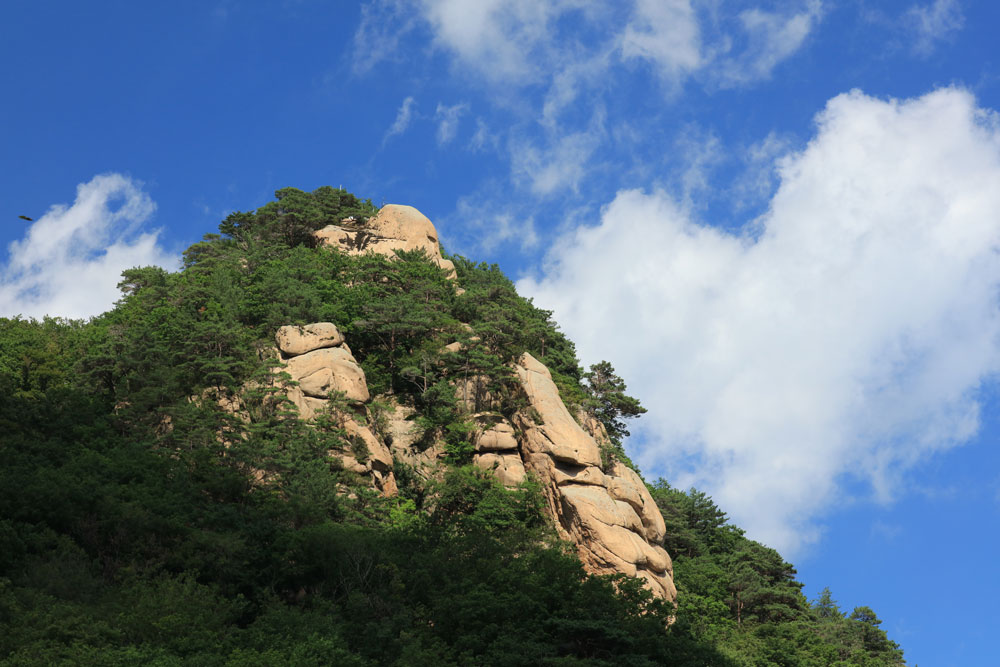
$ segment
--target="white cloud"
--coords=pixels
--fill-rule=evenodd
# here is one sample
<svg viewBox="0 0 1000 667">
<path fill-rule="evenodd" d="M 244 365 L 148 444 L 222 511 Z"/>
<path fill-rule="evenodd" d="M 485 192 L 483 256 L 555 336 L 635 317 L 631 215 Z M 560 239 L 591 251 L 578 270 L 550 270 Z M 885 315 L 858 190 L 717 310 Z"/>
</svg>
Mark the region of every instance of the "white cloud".
<svg viewBox="0 0 1000 667">
<path fill-rule="evenodd" d="M 643 449 L 637 456 L 649 474 L 669 474 L 672 482 L 707 489 L 751 536 L 790 552 L 820 537 L 819 518 L 839 501 L 845 478 L 867 479 L 879 500 L 890 500 L 905 469 L 934 451 L 963 442 L 978 430 L 977 389 L 1000 369 L 1000 215 L 1000 125 L 995 114 L 977 109 L 973 97 L 963 90 L 943 89 L 909 101 L 883 101 L 855 92 L 833 98 L 817 117 L 817 134 L 804 150 L 778 161 L 779 186 L 766 213 L 739 237 L 697 222 L 689 210 L 662 192 L 622 191 L 604 211 L 599 225 L 578 229 L 550 251 L 543 278 L 521 280 L 518 288 L 554 313 L 588 363 L 609 357 L 650 411 L 637 427 Z"/>
<path fill-rule="evenodd" d="M 726 155 L 721 143 L 716 135 L 692 124 L 680 132 L 675 140 L 676 160 L 681 169 L 677 179 L 680 193 L 682 191 L 685 204 L 692 205 L 696 198 L 712 188 L 710 177 L 713 170 L 726 159 Z"/>
<path fill-rule="evenodd" d="M 633 16 L 623 31 L 621 38 L 621 52 L 625 59 L 638 58 L 650 61 L 655 65 L 662 79 L 672 87 L 678 85 L 691 73 L 703 65 L 700 30 L 697 18 L 689 0 L 637 0 Z"/>
<path fill-rule="evenodd" d="M 808 36 L 822 16 L 822 6 L 819 0 L 807 0 L 801 12 L 788 15 L 756 9 L 740 12 L 739 19 L 749 41 L 745 51 L 729 59 L 723 60 L 715 75 L 723 86 L 737 86 L 769 78 L 774 68 L 800 49 Z"/>
<path fill-rule="evenodd" d="M 536 82 L 547 77 L 554 61 L 561 57 L 559 49 L 553 38 L 552 23 L 568 12 L 586 9 L 588 5 L 597 4 L 580 0 L 475 0 L 421 0 L 420 7 L 423 16 L 430 26 L 437 46 L 456 55 L 460 63 L 471 67 L 491 81 L 507 83 L 513 81 L 523 84 Z"/>
<path fill-rule="evenodd" d="M 492 254 L 502 247 L 517 248 L 523 252 L 536 251 L 540 241 L 533 214 L 538 210 L 523 200 L 509 198 L 509 191 L 498 181 L 492 181 L 481 187 L 475 192 L 460 198 L 453 213 L 446 217 L 435 221 L 443 237 L 447 239 L 449 251 L 472 257 Z"/>
<path fill-rule="evenodd" d="M 482 118 L 476 118 L 476 130 L 469 142 L 468 148 L 473 151 L 484 151 L 488 149 L 495 151 L 499 151 L 499 139 L 497 135 L 491 131 L 489 127 Z"/>
<path fill-rule="evenodd" d="M 45 315 L 80 318 L 96 315 L 110 308 L 120 295 L 116 287 L 123 270 L 139 266 L 159 265 L 169 269 L 178 269 L 179 258 L 159 247 L 159 231 L 143 232 L 141 227 L 155 211 L 155 205 L 138 183 L 120 174 L 110 173 L 97 176 L 77 187 L 77 197 L 72 206 L 56 205 L 31 225 L 23 239 L 11 243 L 9 260 L 0 273 L 0 315 L 41 317 Z"/>
<path fill-rule="evenodd" d="M 750 145 L 743 155 L 745 170 L 735 179 L 733 187 L 733 204 L 736 209 L 744 209 L 750 206 L 765 202 L 772 194 L 776 186 L 777 174 L 777 158 L 789 152 L 791 144 L 788 138 L 771 131 L 765 138 Z"/>
<path fill-rule="evenodd" d="M 412 120 L 415 101 L 411 95 L 404 99 L 399 108 L 393 123 L 387 131 L 382 140 L 383 147 L 389 139 L 395 136 L 400 135 L 407 130 Z"/>
<path fill-rule="evenodd" d="M 548 87 L 542 118 L 550 126 L 554 115 L 580 96 L 582 91 L 608 85 L 608 73 L 626 61 L 648 62 L 671 93 L 693 75 L 715 85 L 737 86 L 768 78 L 774 67 L 800 49 L 823 15 L 821 0 L 799 0 L 800 12 L 776 12 L 754 7 L 735 14 L 710 3 L 693 3 L 689 0 L 636 0 L 628 6 L 604 0 L 373 0 L 362 7 L 362 20 L 355 34 L 355 72 L 364 73 L 380 60 L 404 49 L 399 41 L 420 26 L 429 30 L 432 47 L 451 55 L 456 66 L 504 92 L 539 85 Z M 938 20 L 937 5 L 950 0 L 938 0 L 935 8 L 926 10 L 928 25 Z M 732 48 L 736 40 L 742 41 L 739 49 Z"/>
<path fill-rule="evenodd" d="M 355 74 L 364 75 L 379 63 L 385 60 L 399 60 L 401 55 L 407 51 L 399 47 L 401 39 L 415 27 L 416 19 L 413 0 L 377 0 L 362 5 L 359 26 L 355 33 L 351 50 L 352 68 Z"/>
<path fill-rule="evenodd" d="M 562 190 L 577 191 L 579 185 L 588 173 L 590 158 L 600 145 L 606 134 L 604 126 L 605 116 L 603 109 L 598 109 L 592 117 L 588 127 L 580 131 L 563 134 L 556 132 L 540 143 L 522 138 L 511 141 L 508 149 L 510 154 L 512 174 L 516 181 L 526 183 L 534 195 L 547 196 Z"/>
<path fill-rule="evenodd" d="M 919 55 L 929 55 L 934 49 L 938 43 L 951 37 L 961 29 L 964 23 L 964 15 L 957 0 L 935 0 L 931 3 L 924 5 L 915 5 L 907 11 L 904 17 L 904 22 L 910 29 L 914 37 L 913 50 Z"/>
<path fill-rule="evenodd" d="M 436 110 L 435 117 L 438 121 L 437 138 L 438 144 L 442 146 L 451 142 L 455 136 L 461 116 L 468 110 L 468 105 L 463 103 L 449 106 L 438 103 Z"/>
</svg>

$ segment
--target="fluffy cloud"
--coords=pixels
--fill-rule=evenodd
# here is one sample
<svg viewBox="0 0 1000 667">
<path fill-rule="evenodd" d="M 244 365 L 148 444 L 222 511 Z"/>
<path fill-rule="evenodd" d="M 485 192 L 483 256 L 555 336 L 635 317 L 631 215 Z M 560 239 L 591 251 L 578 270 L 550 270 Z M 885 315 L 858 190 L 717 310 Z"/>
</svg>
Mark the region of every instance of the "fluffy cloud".
<svg viewBox="0 0 1000 667">
<path fill-rule="evenodd" d="M 32 224 L 22 240 L 10 243 L 8 263 L 0 271 L 0 315 L 41 317 L 45 315 L 80 318 L 96 315 L 110 308 L 120 295 L 116 287 L 122 270 L 138 266 L 158 265 L 173 269 L 179 265 L 178 257 L 165 251 L 158 243 L 159 231 L 143 232 L 140 228 L 154 212 L 156 206 L 135 181 L 119 174 L 110 173 L 98 176 L 78 186 L 76 199 L 72 206 L 56 205 Z"/>
<path fill-rule="evenodd" d="M 817 117 L 817 134 L 805 149 L 777 161 L 778 187 L 766 213 L 737 236 L 698 222 L 687 208 L 662 192 L 622 191 L 605 209 L 598 226 L 580 228 L 549 252 L 543 277 L 522 280 L 518 287 L 556 315 L 588 363 L 609 357 L 650 411 L 638 430 L 639 460 L 649 474 L 668 474 L 673 482 L 707 489 L 752 536 L 791 552 L 820 537 L 819 518 L 839 501 L 851 479 L 869 482 L 877 499 L 890 500 L 905 469 L 935 451 L 964 442 L 978 429 L 977 389 L 1000 369 L 1000 217 L 1000 122 L 963 90 L 943 89 L 910 101 L 883 101 L 854 92 L 833 98 Z"/>
</svg>

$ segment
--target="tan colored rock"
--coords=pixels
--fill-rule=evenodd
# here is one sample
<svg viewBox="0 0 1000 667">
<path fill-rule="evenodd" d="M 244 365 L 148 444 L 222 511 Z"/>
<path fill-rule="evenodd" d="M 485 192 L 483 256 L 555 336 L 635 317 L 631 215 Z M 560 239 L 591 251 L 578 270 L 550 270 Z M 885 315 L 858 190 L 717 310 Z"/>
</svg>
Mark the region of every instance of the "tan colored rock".
<svg viewBox="0 0 1000 667">
<path fill-rule="evenodd" d="M 470 412 L 480 412 L 491 408 L 495 402 L 495 398 L 488 388 L 490 384 L 490 378 L 482 375 L 473 375 L 466 378 L 461 377 L 453 379 L 451 383 L 455 390 L 455 395 L 464 409 Z"/>
<path fill-rule="evenodd" d="M 398 495 L 398 486 L 392 471 L 383 472 L 376 469 L 371 472 L 376 485 L 386 497 L 393 497 Z"/>
<path fill-rule="evenodd" d="M 676 599 L 670 558 L 660 545 L 664 532 L 663 518 L 640 477 L 624 464 L 616 463 L 606 475 L 600 468 L 600 450 L 596 438 L 606 439 L 606 435 L 599 423 L 583 421 L 588 428 L 582 428 L 566 409 L 546 367 L 526 353 L 515 367 L 530 406 L 515 416 L 515 423 L 522 432 L 520 452 L 526 468 L 541 481 L 548 505 L 560 535 L 576 544 L 579 557 L 588 571 L 594 573 L 620 573 L 640 577 L 654 594 L 668 600 Z"/>
<path fill-rule="evenodd" d="M 541 480 L 550 480 L 556 487 L 571 484 L 591 485 L 603 487 L 606 483 L 606 476 L 596 466 L 579 466 L 562 461 L 557 461 L 547 454 L 535 452 L 523 452 L 526 469 L 533 471 Z"/>
<path fill-rule="evenodd" d="M 326 400 L 305 395 L 299 387 L 292 386 L 287 388 L 285 393 L 288 399 L 296 406 L 300 419 L 307 421 L 314 419 L 319 414 L 328 407 L 328 401 Z"/>
<path fill-rule="evenodd" d="M 370 465 L 366 462 L 362 463 L 350 452 L 335 451 L 331 452 L 331 456 L 339 460 L 344 469 L 360 475 L 365 475 L 371 471 Z"/>
<path fill-rule="evenodd" d="M 556 485 L 561 487 L 569 484 L 588 485 L 603 487 L 606 483 L 606 476 L 602 473 L 600 469 L 594 466 L 577 466 L 567 465 L 556 462 L 552 470 L 552 478 Z"/>
<path fill-rule="evenodd" d="M 641 518 L 644 528 L 644 534 L 647 540 L 655 544 L 660 544 L 664 540 L 666 529 L 663 517 L 645 484 L 636 472 L 621 462 L 615 462 L 608 480 L 608 489 L 611 495 L 632 505 Z"/>
<path fill-rule="evenodd" d="M 391 470 L 393 465 L 393 458 L 388 448 L 366 427 L 359 424 L 354 420 L 350 419 L 345 422 L 344 428 L 349 438 L 356 438 L 363 444 L 368 453 L 368 460 L 371 467 L 377 467 L 383 470 Z"/>
<path fill-rule="evenodd" d="M 562 496 L 562 522 L 577 544 L 580 557 L 593 572 L 621 572 L 631 576 L 641 576 L 656 594 L 671 600 L 675 599 L 676 591 L 672 579 L 672 563 L 666 551 L 657 545 L 650 544 L 642 537 L 643 527 L 641 520 L 629 503 L 613 499 L 603 488 L 591 486 L 572 485 L 560 488 Z"/>
<path fill-rule="evenodd" d="M 460 352 L 466 348 L 466 343 L 462 341 L 456 341 L 446 345 L 442 348 L 442 352 L 446 352 L 456 354 Z M 467 338 L 470 343 L 481 341 L 481 338 L 478 336 L 474 335 Z"/>
<path fill-rule="evenodd" d="M 526 476 L 525 469 L 519 454 L 515 452 L 486 452 L 474 455 L 473 464 L 485 470 L 493 471 L 498 480 L 507 487 L 515 486 L 523 482 Z"/>
<path fill-rule="evenodd" d="M 288 360 L 284 369 L 298 385 L 304 395 L 319 398 L 325 398 L 333 391 L 344 392 L 348 400 L 359 402 L 367 402 L 370 398 L 364 373 L 351 354 L 340 348 L 324 348 L 293 357 Z"/>
<path fill-rule="evenodd" d="M 564 505 L 571 507 L 574 513 L 578 515 L 583 525 L 588 526 L 595 522 L 605 525 L 622 527 L 630 531 L 638 533 L 642 532 L 642 523 L 638 515 L 628 503 L 614 499 L 601 487 L 578 485 L 571 485 L 561 489 Z"/>
<path fill-rule="evenodd" d="M 529 354 L 525 352 L 514 369 L 528 398 L 530 406 L 537 416 L 528 425 L 525 444 L 530 451 L 545 453 L 556 459 L 585 466 L 600 466 L 601 460 L 599 449 L 593 438 L 582 429 L 572 417 L 562 401 L 548 369 Z"/>
<path fill-rule="evenodd" d="M 454 263 L 442 257 L 436 229 L 430 220 L 414 207 L 390 204 L 383 207 L 377 214 L 360 225 L 329 225 L 314 233 L 320 243 L 337 247 L 350 254 L 356 255 L 371 252 L 394 258 L 396 250 L 410 251 L 423 249 L 431 260 L 447 272 L 450 278 L 455 278 Z"/>
<path fill-rule="evenodd" d="M 396 405 L 394 410 L 386 414 L 386 429 L 389 448 L 395 459 L 413 467 L 415 473 L 423 479 L 430 479 L 440 474 L 441 461 L 446 455 L 443 440 L 426 445 L 419 442 L 423 431 L 413 420 L 416 411 L 410 406 Z"/>
<path fill-rule="evenodd" d="M 513 427 L 506 422 L 499 422 L 483 432 L 476 441 L 476 450 L 480 452 L 514 450 L 518 449 L 518 445 L 515 435 Z"/>
<path fill-rule="evenodd" d="M 322 322 L 299 326 L 289 325 L 280 327 L 276 333 L 275 339 L 279 349 L 284 354 L 290 356 L 299 355 L 319 349 L 338 346 L 344 343 L 344 338 L 335 325 L 328 322 Z"/>
</svg>

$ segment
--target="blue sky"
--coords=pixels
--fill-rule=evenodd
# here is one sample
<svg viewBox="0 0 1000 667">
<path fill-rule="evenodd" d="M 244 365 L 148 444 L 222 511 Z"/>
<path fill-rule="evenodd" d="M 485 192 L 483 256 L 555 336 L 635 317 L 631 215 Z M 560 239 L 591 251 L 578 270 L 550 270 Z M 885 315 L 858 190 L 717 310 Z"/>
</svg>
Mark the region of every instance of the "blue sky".
<svg viewBox="0 0 1000 667">
<path fill-rule="evenodd" d="M 343 186 L 377 203 L 411 203 L 433 219 L 448 250 L 498 264 L 576 339 L 585 363 L 609 359 L 649 409 L 628 446 L 646 475 L 708 490 L 741 526 L 795 561 L 811 598 L 828 585 L 842 606 L 871 605 L 913 665 L 995 665 L 990 635 L 998 623 L 1000 491 L 996 375 L 1000 365 L 1000 54 L 995 47 L 1000 4 L 969 0 L 658 0 L 532 0 L 329 2 L 15 2 L 0 26 L 0 203 L 0 314 L 90 316 L 112 305 L 118 272 L 137 263 L 175 266 L 179 251 L 215 228 L 227 212 L 263 206 L 279 187 Z"/>
</svg>

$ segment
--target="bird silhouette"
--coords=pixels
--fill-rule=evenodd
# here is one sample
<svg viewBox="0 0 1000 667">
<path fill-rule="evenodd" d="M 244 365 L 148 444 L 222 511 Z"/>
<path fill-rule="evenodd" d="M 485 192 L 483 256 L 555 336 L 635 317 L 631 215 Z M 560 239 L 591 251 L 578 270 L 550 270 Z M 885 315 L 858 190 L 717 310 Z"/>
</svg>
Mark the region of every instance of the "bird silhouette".
<svg viewBox="0 0 1000 667">
<path fill-rule="evenodd" d="M 19 215 L 18 217 L 23 220 L 25 220 L 30 222 L 34 221 L 33 218 L 23 215 Z"/>
</svg>

